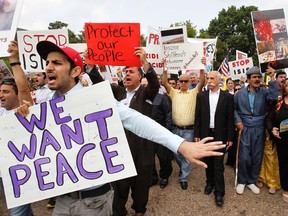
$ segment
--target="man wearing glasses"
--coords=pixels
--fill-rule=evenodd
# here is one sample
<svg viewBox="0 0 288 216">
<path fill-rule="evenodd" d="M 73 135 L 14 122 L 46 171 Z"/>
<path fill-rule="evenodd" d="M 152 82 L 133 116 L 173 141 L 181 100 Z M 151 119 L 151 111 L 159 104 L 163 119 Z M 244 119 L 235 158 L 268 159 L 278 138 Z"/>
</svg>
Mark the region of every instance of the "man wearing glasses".
<svg viewBox="0 0 288 216">
<path fill-rule="evenodd" d="M 262 77 L 259 67 L 251 67 L 246 74 L 249 85 L 238 91 L 234 98 L 235 120 L 236 127 L 241 131 L 240 145 L 238 151 L 238 174 L 236 192 L 239 194 L 243 194 L 246 185 L 253 193 L 257 194 L 261 193 L 259 189 L 255 184 L 260 172 L 264 147 L 265 135 L 265 117 L 267 112 L 266 107 L 266 103 L 269 102 L 276 101 L 278 94 L 278 87 L 274 77 L 275 71 L 268 74 L 271 79 L 268 89 L 264 88 L 260 88 L 260 85 Z"/>
<path fill-rule="evenodd" d="M 205 71 L 201 69 L 200 74 L 199 83 L 196 88 L 189 90 L 189 78 L 188 74 L 183 74 L 180 76 L 178 81 L 179 85 L 179 89 L 172 88 L 168 81 L 168 77 L 166 67 L 164 67 L 162 83 L 166 90 L 168 95 L 171 99 L 172 103 L 172 116 L 173 126 L 172 133 L 176 134 L 189 141 L 193 141 L 194 137 L 194 122 L 195 118 L 196 96 L 201 90 L 204 85 L 205 77 Z M 185 190 L 188 188 L 188 179 L 190 172 L 190 162 L 184 158 L 182 154 L 178 153 L 176 157 L 177 162 L 180 168 L 179 179 L 180 184 L 182 189 Z M 205 65 L 206 59 L 205 57 L 200 60 Z"/>
</svg>

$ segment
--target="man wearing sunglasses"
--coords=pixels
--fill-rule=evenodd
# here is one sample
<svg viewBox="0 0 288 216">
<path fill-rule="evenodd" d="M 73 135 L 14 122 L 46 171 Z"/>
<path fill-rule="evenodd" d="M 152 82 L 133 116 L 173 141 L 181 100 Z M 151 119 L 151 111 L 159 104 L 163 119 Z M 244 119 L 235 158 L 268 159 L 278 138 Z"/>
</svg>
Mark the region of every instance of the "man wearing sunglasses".
<svg viewBox="0 0 288 216">
<path fill-rule="evenodd" d="M 184 74 L 180 75 L 178 82 L 179 90 L 171 87 L 168 82 L 168 77 L 166 67 L 164 67 L 162 83 L 166 90 L 168 95 L 171 99 L 172 103 L 172 115 L 173 127 L 172 132 L 189 141 L 193 141 L 194 137 L 194 124 L 195 116 L 196 96 L 201 90 L 204 85 L 205 79 L 205 71 L 200 69 L 200 74 L 199 83 L 196 88 L 189 90 L 189 78 L 188 74 Z M 185 159 L 181 153 L 176 153 L 176 159 L 178 164 L 180 168 L 179 179 L 180 185 L 183 190 L 186 190 L 188 187 L 188 179 L 190 172 L 191 167 L 189 161 Z M 206 58 L 204 56 L 200 61 L 205 65 L 206 63 Z"/>
</svg>

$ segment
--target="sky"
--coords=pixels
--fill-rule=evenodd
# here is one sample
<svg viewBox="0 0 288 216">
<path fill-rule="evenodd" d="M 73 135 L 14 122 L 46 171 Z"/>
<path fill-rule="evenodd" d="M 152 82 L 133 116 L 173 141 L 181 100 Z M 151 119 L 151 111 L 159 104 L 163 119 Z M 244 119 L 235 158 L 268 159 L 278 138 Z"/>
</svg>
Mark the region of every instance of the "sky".
<svg viewBox="0 0 288 216">
<path fill-rule="evenodd" d="M 133 22 L 140 23 L 141 29 L 141 34 L 147 35 L 148 26 L 152 26 L 156 29 L 161 28 L 166 28 L 175 23 L 190 20 L 197 30 L 203 29 L 207 29 L 211 20 L 218 17 L 218 13 L 223 9 L 227 10 L 230 6 L 235 5 L 238 9 L 242 6 L 256 6 L 260 10 L 267 10 L 284 8 L 284 12 L 286 17 L 286 24 L 288 15 L 288 0 L 202 0 L 198 1 L 192 0 L 143 0 L 141 1 L 133 0 L 57 0 L 24 0 L 23 6 L 19 20 L 18 27 L 30 30 L 47 30 L 50 22 L 60 21 L 68 24 L 68 28 L 77 34 L 82 30 L 85 22 L 101 23 L 106 22 Z"/>
</svg>

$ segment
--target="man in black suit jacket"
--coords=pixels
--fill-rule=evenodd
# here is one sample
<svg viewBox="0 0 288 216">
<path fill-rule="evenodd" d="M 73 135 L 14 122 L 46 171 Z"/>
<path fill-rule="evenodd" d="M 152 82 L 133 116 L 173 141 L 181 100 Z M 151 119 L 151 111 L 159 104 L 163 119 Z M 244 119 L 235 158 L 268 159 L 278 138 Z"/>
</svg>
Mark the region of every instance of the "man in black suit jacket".
<svg viewBox="0 0 288 216">
<path fill-rule="evenodd" d="M 227 92 L 221 90 L 219 86 L 221 79 L 221 75 L 216 71 L 212 71 L 207 75 L 207 79 L 208 85 L 209 90 L 201 92 L 197 96 L 195 118 L 195 140 L 199 140 L 206 136 L 214 137 L 214 140 L 222 141 L 223 143 L 227 143 L 228 148 L 233 145 L 234 122 L 234 109 L 233 96 Z M 214 190 L 215 202 L 217 206 L 223 206 L 223 196 L 225 195 L 224 168 L 224 162 L 223 164 L 224 155 L 220 157 L 208 157 L 204 159 L 208 166 L 206 170 L 206 185 L 204 193 L 208 195 Z"/>
</svg>

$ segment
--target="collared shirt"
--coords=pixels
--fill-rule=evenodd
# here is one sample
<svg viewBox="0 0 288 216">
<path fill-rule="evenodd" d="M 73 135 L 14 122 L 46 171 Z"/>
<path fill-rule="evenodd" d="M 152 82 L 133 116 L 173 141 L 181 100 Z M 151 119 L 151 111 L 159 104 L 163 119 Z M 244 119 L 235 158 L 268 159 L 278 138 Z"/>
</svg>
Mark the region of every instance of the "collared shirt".
<svg viewBox="0 0 288 216">
<path fill-rule="evenodd" d="M 171 98 L 172 104 L 172 119 L 174 124 L 180 127 L 192 125 L 194 125 L 195 119 L 196 98 L 199 91 L 197 87 L 191 90 L 187 90 L 186 92 L 182 92 L 178 90 L 171 88 L 170 93 L 167 95 Z"/>
<path fill-rule="evenodd" d="M 126 90 L 127 94 L 126 92 L 126 98 L 120 101 L 123 103 L 123 104 L 129 107 L 132 99 L 136 92 L 140 87 L 140 84 L 137 88 L 132 91 L 128 91 L 127 87 Z"/>
<path fill-rule="evenodd" d="M 211 128 L 215 128 L 215 121 L 214 123 L 215 118 L 215 114 L 220 93 L 220 89 L 219 89 L 215 92 L 211 92 L 213 91 L 209 90 L 209 97 L 210 119 L 209 127 Z"/>
<path fill-rule="evenodd" d="M 254 111 L 254 107 L 255 95 L 258 90 L 259 92 L 259 88 L 255 89 L 255 91 L 253 92 L 251 92 L 249 87 L 249 85 L 247 89 L 248 91 L 248 99 L 250 107 L 250 108 L 252 115 Z"/>
<path fill-rule="evenodd" d="M 7 115 L 14 112 L 14 109 L 8 110 L 4 109 L 6 108 L 0 107 L 0 116 L 2 116 Z M 0 177 L 2 177 L 2 174 L 0 170 Z"/>
<path fill-rule="evenodd" d="M 36 104 L 38 104 L 46 101 L 50 99 L 48 98 L 51 98 L 51 93 L 52 95 L 53 91 L 49 89 L 48 84 L 44 84 L 46 85 L 40 87 L 40 88 L 35 91 L 36 99 Z"/>
</svg>

